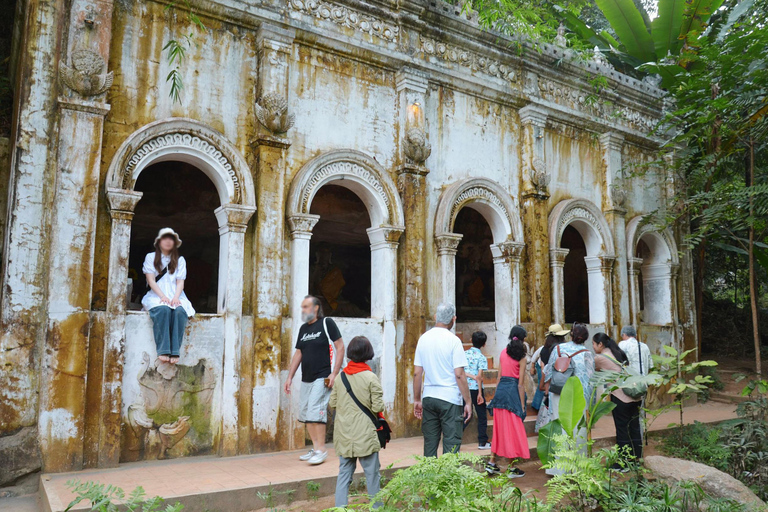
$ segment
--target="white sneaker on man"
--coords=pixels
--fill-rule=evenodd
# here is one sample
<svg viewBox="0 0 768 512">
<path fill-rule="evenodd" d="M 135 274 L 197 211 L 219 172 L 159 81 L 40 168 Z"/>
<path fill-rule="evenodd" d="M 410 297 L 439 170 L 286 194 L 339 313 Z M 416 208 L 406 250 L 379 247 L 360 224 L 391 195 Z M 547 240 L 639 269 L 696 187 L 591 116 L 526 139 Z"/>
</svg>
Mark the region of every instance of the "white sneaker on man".
<svg viewBox="0 0 768 512">
<path fill-rule="evenodd" d="M 312 449 L 311 449 L 305 454 L 300 456 L 299 459 L 302 461 L 307 461 L 313 457 L 316 452 Z"/>
<path fill-rule="evenodd" d="M 323 452 L 315 451 L 314 454 L 308 461 L 310 465 L 318 465 L 324 462 L 328 456 L 328 452 L 327 451 Z"/>
<path fill-rule="evenodd" d="M 478 449 L 483 450 L 490 450 L 491 448 L 491 444 L 489 443 L 487 443 L 483 445 L 478 445 Z"/>
</svg>

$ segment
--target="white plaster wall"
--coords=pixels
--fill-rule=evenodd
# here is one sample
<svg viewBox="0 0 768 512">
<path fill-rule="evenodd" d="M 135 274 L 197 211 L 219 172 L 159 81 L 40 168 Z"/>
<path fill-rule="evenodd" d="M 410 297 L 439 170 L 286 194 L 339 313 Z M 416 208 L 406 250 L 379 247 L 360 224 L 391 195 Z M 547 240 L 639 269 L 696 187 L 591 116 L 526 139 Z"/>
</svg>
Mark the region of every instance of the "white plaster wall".
<svg viewBox="0 0 768 512">
<path fill-rule="evenodd" d="M 544 141 L 547 166 L 551 173 L 551 180 L 549 188 L 551 194 L 550 207 L 554 207 L 560 199 L 571 198 L 582 198 L 590 201 L 602 210 L 602 159 L 599 141 L 588 137 L 571 138 L 565 134 L 547 130 Z"/>
<path fill-rule="evenodd" d="M 211 410 L 211 431 L 215 439 L 221 423 L 221 378 L 222 372 L 224 325 L 223 318 L 217 315 L 206 315 L 198 314 L 188 323 L 187 330 L 180 352 L 180 365 L 193 366 L 204 358 L 206 366 L 212 370 L 216 382 L 213 394 Z M 134 403 L 142 403 L 142 399 L 138 379 L 139 374 L 142 369 L 142 353 L 147 352 L 150 357 L 150 366 L 154 363 L 156 352 L 151 320 L 147 312 L 128 312 L 126 316 L 124 366 L 122 386 L 123 400 L 122 409 L 123 417 L 126 417 L 128 406 Z"/>
</svg>

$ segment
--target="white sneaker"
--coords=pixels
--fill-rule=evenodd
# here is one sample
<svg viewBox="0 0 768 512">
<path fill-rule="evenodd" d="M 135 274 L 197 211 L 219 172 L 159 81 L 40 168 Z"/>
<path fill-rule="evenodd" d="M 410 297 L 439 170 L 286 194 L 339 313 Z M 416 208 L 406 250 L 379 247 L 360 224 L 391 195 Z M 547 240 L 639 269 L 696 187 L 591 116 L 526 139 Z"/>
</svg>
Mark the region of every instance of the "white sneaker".
<svg viewBox="0 0 768 512">
<path fill-rule="evenodd" d="M 478 446 L 478 449 L 483 450 L 489 450 L 491 449 L 491 445 L 490 443 L 486 443 L 486 444 Z"/>
<path fill-rule="evenodd" d="M 307 461 L 313 457 L 315 453 L 316 452 L 312 449 L 311 449 L 305 454 L 300 456 L 299 459 L 302 461 Z"/>
<path fill-rule="evenodd" d="M 326 460 L 328 453 L 327 451 L 323 452 L 315 451 L 314 454 L 308 461 L 310 465 L 317 465 L 321 464 Z"/>
</svg>

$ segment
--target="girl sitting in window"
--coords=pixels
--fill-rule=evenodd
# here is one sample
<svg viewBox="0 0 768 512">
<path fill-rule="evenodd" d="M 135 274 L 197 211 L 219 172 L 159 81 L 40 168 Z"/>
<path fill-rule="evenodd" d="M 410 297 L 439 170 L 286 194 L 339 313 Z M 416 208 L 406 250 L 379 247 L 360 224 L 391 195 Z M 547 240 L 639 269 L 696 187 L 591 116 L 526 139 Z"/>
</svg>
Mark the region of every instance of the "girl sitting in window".
<svg viewBox="0 0 768 512">
<path fill-rule="evenodd" d="M 142 299 L 143 308 L 148 311 L 153 323 L 153 331 L 159 360 L 176 364 L 179 360 L 179 352 L 188 318 L 194 315 L 195 311 L 183 290 L 187 272 L 185 259 L 179 255 L 178 248 L 183 244 L 177 233 L 172 228 L 164 228 L 159 231 L 154 243 L 155 251 L 146 255 L 143 266 L 143 270 L 150 290 Z"/>
</svg>

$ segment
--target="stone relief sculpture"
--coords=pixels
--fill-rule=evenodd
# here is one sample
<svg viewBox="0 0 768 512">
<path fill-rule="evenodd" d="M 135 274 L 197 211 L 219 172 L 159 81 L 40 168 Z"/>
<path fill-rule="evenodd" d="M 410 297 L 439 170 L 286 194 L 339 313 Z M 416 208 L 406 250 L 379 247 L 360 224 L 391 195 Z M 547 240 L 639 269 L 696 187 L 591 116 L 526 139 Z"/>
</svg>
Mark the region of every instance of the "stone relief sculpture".
<svg viewBox="0 0 768 512">
<path fill-rule="evenodd" d="M 426 134 L 424 130 L 419 128 L 411 128 L 407 130 L 404 142 L 404 152 L 407 158 L 417 165 L 422 165 L 431 153 L 431 146 L 427 140 Z"/>
<path fill-rule="evenodd" d="M 151 366 L 149 356 L 145 351 L 142 356 L 142 367 L 138 375 L 141 394 L 138 401 L 128 407 L 124 436 L 122 460 L 127 461 L 168 458 L 170 450 L 179 444 L 192 430 L 195 435 L 184 449 L 187 454 L 204 452 L 210 448 L 209 429 L 211 400 L 216 378 L 204 359 L 194 366 L 174 365 L 157 361 Z"/>
<path fill-rule="evenodd" d="M 563 48 L 567 48 L 568 42 L 565 36 L 565 26 L 561 22 L 557 30 L 557 34 L 554 41 L 555 45 Z"/>
<path fill-rule="evenodd" d="M 540 195 L 548 195 L 548 188 L 551 178 L 544 161 L 539 158 L 534 158 L 530 170 L 530 179 L 536 193 Z"/>
<path fill-rule="evenodd" d="M 611 67 L 611 65 L 602 52 L 598 46 L 595 46 L 593 52 L 593 62 L 600 66 Z"/>
<path fill-rule="evenodd" d="M 288 112 L 288 107 L 286 99 L 276 93 L 268 93 L 258 100 L 255 106 L 256 116 L 260 123 L 271 132 L 277 135 L 285 134 L 295 123 L 295 114 Z"/>
<path fill-rule="evenodd" d="M 60 79 L 67 87 L 85 97 L 95 96 L 101 94 L 110 88 L 113 82 L 113 72 L 104 73 L 106 65 L 104 59 L 97 53 L 93 51 L 85 49 L 76 49 L 71 56 L 72 68 L 60 61 Z"/>
<path fill-rule="evenodd" d="M 614 206 L 619 208 L 623 207 L 627 199 L 627 195 L 623 181 L 623 179 L 617 179 L 610 187 L 610 196 Z"/>
</svg>

